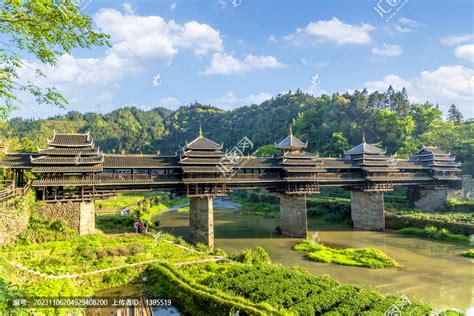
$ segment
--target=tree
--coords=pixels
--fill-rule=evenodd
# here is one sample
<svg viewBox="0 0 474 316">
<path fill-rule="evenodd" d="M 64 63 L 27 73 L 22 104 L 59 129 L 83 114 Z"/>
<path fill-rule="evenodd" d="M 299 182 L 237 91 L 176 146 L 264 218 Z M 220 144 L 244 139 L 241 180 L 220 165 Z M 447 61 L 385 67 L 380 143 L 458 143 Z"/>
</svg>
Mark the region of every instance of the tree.
<svg viewBox="0 0 474 316">
<path fill-rule="evenodd" d="M 461 124 L 463 121 L 463 116 L 461 112 L 459 111 L 455 105 L 456 104 L 452 104 L 449 109 L 448 112 L 448 119 L 456 124 Z"/>
<path fill-rule="evenodd" d="M 345 152 L 343 151 L 350 149 L 350 146 L 346 138 L 344 137 L 342 132 L 334 132 L 332 135 L 330 143 L 324 148 L 323 156 L 330 156 L 334 157 L 335 156 L 339 156 Z"/>
<path fill-rule="evenodd" d="M 89 48 L 93 46 L 107 44 L 109 36 L 93 30 L 91 18 L 83 14 L 72 0 L 64 0 L 60 2 L 56 0 L 11 0 L 0 3 L 0 31 L 2 38 L 0 46 L 0 98 L 3 102 L 0 106 L 0 119 L 5 118 L 18 101 L 18 93 L 22 91 L 29 92 L 39 104 L 47 104 L 64 107 L 68 102 L 55 87 L 40 87 L 25 78 L 20 78 L 19 71 L 24 65 L 20 53 L 32 54 L 37 57 L 39 61 L 45 64 L 56 65 L 59 56 L 66 53 L 70 53 L 73 48 Z M 44 77 L 43 73 L 38 69 L 32 69 L 38 77 Z"/>
</svg>

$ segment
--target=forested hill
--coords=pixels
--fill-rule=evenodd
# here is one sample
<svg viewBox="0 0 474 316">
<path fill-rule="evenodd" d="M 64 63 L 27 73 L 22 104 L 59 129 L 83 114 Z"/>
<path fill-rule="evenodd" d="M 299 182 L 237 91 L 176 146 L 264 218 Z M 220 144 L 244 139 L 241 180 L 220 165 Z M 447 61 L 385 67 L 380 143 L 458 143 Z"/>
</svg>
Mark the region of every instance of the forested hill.
<svg viewBox="0 0 474 316">
<path fill-rule="evenodd" d="M 231 111 L 225 111 L 215 107 L 196 103 L 188 106 L 183 106 L 174 111 L 162 108 L 145 111 L 132 107 L 119 109 L 106 114 L 71 112 L 65 115 L 41 120 L 35 120 L 16 118 L 10 119 L 2 128 L 2 135 L 8 135 L 10 150 L 36 150 L 36 146 L 45 146 L 47 137 L 51 138 L 54 129 L 58 132 L 85 132 L 90 131 L 97 145 L 105 152 L 116 152 L 153 153 L 159 151 L 171 154 L 196 136 L 201 122 L 205 136 L 219 142 L 224 142 L 225 147 L 232 148 L 244 135 L 251 139 L 257 147 L 272 144 L 287 135 L 289 124 L 292 123 L 294 134 L 309 142 L 309 151 L 318 152 L 322 155 L 339 156 L 346 149 L 361 142 L 364 131 L 368 142 L 387 148 L 387 153 L 405 157 L 422 145 L 436 145 L 457 155 L 457 159 L 464 162 L 464 172 L 474 174 L 474 120 L 464 120 L 461 114 L 453 104 L 450 108 L 447 121 L 443 119 L 443 114 L 438 107 L 428 103 L 422 104 L 410 104 L 405 90 L 395 91 L 390 88 L 385 92 L 368 94 L 365 90 L 352 93 L 325 95 L 317 98 L 299 91 L 276 96 L 260 104 L 241 107 Z M 272 154 L 272 146 L 265 146 L 260 152 L 264 154 Z"/>
</svg>

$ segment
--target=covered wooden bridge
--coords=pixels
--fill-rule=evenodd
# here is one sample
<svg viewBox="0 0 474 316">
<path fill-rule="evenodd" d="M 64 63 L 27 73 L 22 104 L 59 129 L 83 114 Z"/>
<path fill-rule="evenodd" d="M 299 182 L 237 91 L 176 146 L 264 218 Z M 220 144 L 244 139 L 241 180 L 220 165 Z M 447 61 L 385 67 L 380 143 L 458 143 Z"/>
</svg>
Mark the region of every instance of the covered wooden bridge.
<svg viewBox="0 0 474 316">
<path fill-rule="evenodd" d="M 37 199 L 49 204 L 71 202 L 90 206 L 77 208 L 82 211 L 94 212 L 93 201 L 126 191 L 168 191 L 191 198 L 190 222 L 193 240 L 213 246 L 213 220 L 212 201 L 213 197 L 226 195 L 231 190 L 246 188 L 260 188 L 281 195 L 281 229 L 283 234 L 299 237 L 306 237 L 306 194 L 318 193 L 323 187 L 339 187 L 352 191 L 352 218 L 355 227 L 366 229 L 384 229 L 383 192 L 392 190 L 397 186 L 408 186 L 413 189 L 416 205 L 421 208 L 442 208 L 446 199 L 457 194 L 461 185 L 460 168 L 454 157 L 435 147 L 424 147 L 407 159 L 397 159 L 387 156 L 383 150 L 365 142 L 345 152 L 345 156 L 340 158 L 321 157 L 305 151 L 307 145 L 292 134 L 291 127 L 289 135 L 277 144 L 280 154 L 270 157 L 247 156 L 238 146 L 224 153 L 223 146 L 203 136 L 201 130 L 195 139 L 185 145 L 179 154 L 173 156 L 132 154 L 104 154 L 95 144 L 90 134 L 54 134 L 47 147 L 32 153 L 8 153 L 0 162 L 0 167 L 7 168 L 13 182 L 4 195 L 10 197 L 15 189 L 26 185 L 25 170 L 31 172 L 35 178 L 29 183 L 36 192 Z"/>
</svg>

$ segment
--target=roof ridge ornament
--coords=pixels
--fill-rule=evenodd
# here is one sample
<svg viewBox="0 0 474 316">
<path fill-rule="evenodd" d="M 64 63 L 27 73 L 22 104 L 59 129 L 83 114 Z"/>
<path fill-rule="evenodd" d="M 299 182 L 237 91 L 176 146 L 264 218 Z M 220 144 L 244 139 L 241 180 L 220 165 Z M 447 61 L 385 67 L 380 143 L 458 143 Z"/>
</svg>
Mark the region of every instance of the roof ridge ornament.
<svg viewBox="0 0 474 316">
<path fill-rule="evenodd" d="M 197 136 L 202 137 L 203 137 L 203 135 L 201 123 L 199 123 L 199 135 Z"/>
<path fill-rule="evenodd" d="M 366 143 L 365 132 L 366 131 L 363 131 L 362 136 L 362 143 L 366 144 L 364 143 Z"/>
</svg>

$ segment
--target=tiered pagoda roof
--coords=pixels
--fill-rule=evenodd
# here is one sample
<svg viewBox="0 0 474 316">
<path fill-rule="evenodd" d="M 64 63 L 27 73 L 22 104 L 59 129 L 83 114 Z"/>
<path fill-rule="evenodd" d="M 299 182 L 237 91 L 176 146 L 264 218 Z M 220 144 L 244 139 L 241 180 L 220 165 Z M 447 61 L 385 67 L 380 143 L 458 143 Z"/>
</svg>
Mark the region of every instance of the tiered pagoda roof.
<svg viewBox="0 0 474 316">
<path fill-rule="evenodd" d="M 305 143 L 293 135 L 291 126 L 290 125 L 289 135 L 275 146 L 283 152 L 280 158 L 280 164 L 285 171 L 290 174 L 294 173 L 326 172 L 323 167 L 323 160 L 319 159 L 319 157 L 313 154 L 303 151 L 307 147 L 307 143 Z"/>
<path fill-rule="evenodd" d="M 290 126 L 290 132 L 288 136 L 277 144 L 275 146 L 276 148 L 281 150 L 284 152 L 298 152 L 296 153 L 302 152 L 302 150 L 306 148 L 308 144 L 303 142 L 293 135 L 291 125 Z"/>
<path fill-rule="evenodd" d="M 411 161 L 418 162 L 426 166 L 430 167 L 430 169 L 438 173 L 449 172 L 453 171 L 458 172 L 462 170 L 458 168 L 461 164 L 455 161 L 455 157 L 451 156 L 451 154 L 444 151 L 436 147 L 425 147 L 424 145 L 420 151 L 411 155 Z"/>
<path fill-rule="evenodd" d="M 101 172 L 103 169 L 104 155 L 94 145 L 89 133 L 83 134 L 60 134 L 55 132 L 52 140 L 48 140 L 48 148 L 44 149 L 38 149 L 39 154 L 34 157 L 30 155 L 30 159 L 32 167 L 31 171 L 38 173 L 82 173 Z"/>
<path fill-rule="evenodd" d="M 222 150 L 223 145 L 215 142 L 203 136 L 201 128 L 200 128 L 198 137 L 196 138 L 185 146 L 180 156 L 179 163 L 184 173 L 220 173 L 224 170 L 220 166 L 227 161 L 224 153 Z"/>
<path fill-rule="evenodd" d="M 397 168 L 395 168 L 396 163 L 394 159 L 385 155 L 386 151 L 365 142 L 365 136 L 362 143 L 355 147 L 351 149 L 344 152 L 346 158 L 351 160 L 354 165 L 369 173 L 376 172 L 376 173 L 391 172 L 397 171 Z"/>
</svg>

